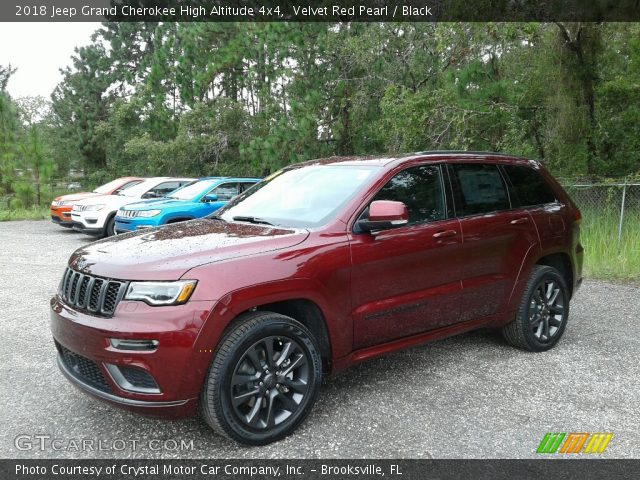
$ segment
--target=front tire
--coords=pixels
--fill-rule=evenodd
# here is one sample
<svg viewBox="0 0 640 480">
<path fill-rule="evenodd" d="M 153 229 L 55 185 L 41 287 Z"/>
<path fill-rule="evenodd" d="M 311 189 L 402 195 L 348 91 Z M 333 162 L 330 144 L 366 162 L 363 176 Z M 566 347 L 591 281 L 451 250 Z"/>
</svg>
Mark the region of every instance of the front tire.
<svg viewBox="0 0 640 480">
<path fill-rule="evenodd" d="M 565 281 L 561 274 L 554 268 L 547 266 L 535 265 L 526 286 L 514 320 L 502 328 L 502 332 L 506 340 L 515 347 L 534 352 L 546 351 L 554 347 L 563 335 L 569 314 L 569 292 Z"/>
<path fill-rule="evenodd" d="M 231 439 L 247 445 L 262 445 L 276 441 L 292 433 L 308 415 L 318 394 L 322 373 L 322 364 L 315 338 L 306 327 L 294 319 L 271 312 L 250 312 L 239 317 L 234 327 L 225 335 L 215 353 L 200 399 L 200 410 L 206 422 L 218 433 Z"/>
<path fill-rule="evenodd" d="M 108 219 L 106 224 L 105 227 L 104 234 L 104 238 L 114 236 L 115 234 L 115 215 Z"/>
</svg>

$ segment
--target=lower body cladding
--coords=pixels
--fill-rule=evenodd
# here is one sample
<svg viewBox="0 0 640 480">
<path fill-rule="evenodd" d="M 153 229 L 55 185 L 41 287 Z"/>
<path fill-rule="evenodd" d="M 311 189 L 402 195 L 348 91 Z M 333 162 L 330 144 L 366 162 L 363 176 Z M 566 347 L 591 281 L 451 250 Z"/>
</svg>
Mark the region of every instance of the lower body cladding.
<svg viewBox="0 0 640 480">
<path fill-rule="evenodd" d="M 58 353 L 58 365 L 65 377 L 82 391 L 112 404 L 141 413 L 169 417 L 185 417 L 195 413 L 199 394 L 210 363 L 211 348 L 197 348 L 199 335 L 214 303 L 197 301 L 178 306 L 166 307 L 152 307 L 140 302 L 120 302 L 113 317 L 105 318 L 82 313 L 68 307 L 56 295 L 51 302 L 51 328 Z"/>
</svg>

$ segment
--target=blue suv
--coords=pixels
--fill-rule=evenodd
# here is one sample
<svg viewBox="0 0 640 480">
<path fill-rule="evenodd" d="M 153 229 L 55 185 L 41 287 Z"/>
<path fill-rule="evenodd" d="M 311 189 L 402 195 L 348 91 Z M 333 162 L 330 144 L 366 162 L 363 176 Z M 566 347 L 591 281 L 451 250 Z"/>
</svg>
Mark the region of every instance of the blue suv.
<svg viewBox="0 0 640 480">
<path fill-rule="evenodd" d="M 170 193 L 165 197 L 128 204 L 119 210 L 115 218 L 115 233 L 122 233 L 203 217 L 213 213 L 233 198 L 257 183 L 261 179 L 248 178 L 209 177 L 199 179 Z"/>
</svg>

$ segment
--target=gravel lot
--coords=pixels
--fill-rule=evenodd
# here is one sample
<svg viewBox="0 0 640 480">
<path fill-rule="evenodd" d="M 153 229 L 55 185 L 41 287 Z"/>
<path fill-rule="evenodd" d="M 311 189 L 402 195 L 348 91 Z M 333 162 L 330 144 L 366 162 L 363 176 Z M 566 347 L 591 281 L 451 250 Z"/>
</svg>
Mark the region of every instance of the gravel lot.
<svg viewBox="0 0 640 480">
<path fill-rule="evenodd" d="M 258 448 L 240 447 L 215 435 L 196 418 L 183 421 L 156 420 L 112 408 L 77 391 L 58 372 L 49 327 L 48 299 L 54 294 L 70 253 L 92 239 L 46 222 L 0 222 L 0 322 L 2 329 L 0 348 L 0 418 L 3 424 L 0 457 L 101 458 L 317 458 L 523 458 L 536 456 L 535 449 L 546 432 L 614 432 L 614 436 L 603 457 L 640 457 L 640 322 L 640 290 L 637 286 L 588 281 L 573 300 L 570 320 L 563 340 L 555 350 L 540 354 L 525 353 L 507 346 L 497 334 L 482 330 L 371 361 L 325 381 L 318 403 L 308 421 L 292 436 L 276 444 Z M 29 450 L 17 450 L 14 439 L 19 435 L 48 435 L 61 450 L 41 448 L 37 440 Z M 73 445 L 84 440 L 93 441 L 95 451 L 76 452 Z"/>
</svg>

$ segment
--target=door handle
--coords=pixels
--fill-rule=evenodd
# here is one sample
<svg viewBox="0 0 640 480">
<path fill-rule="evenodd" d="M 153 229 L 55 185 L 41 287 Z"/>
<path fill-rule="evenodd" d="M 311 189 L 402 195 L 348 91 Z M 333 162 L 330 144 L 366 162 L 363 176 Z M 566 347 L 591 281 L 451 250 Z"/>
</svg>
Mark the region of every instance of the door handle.
<svg viewBox="0 0 640 480">
<path fill-rule="evenodd" d="M 434 234 L 433 233 L 433 238 L 438 238 L 438 239 L 447 237 L 451 237 L 457 235 L 457 231 L 455 230 L 447 230 L 443 231 L 440 231 Z"/>
<path fill-rule="evenodd" d="M 522 218 L 515 219 L 510 221 L 510 224 L 513 225 L 523 224 L 529 222 L 529 218 L 527 217 L 520 217 Z"/>
</svg>

